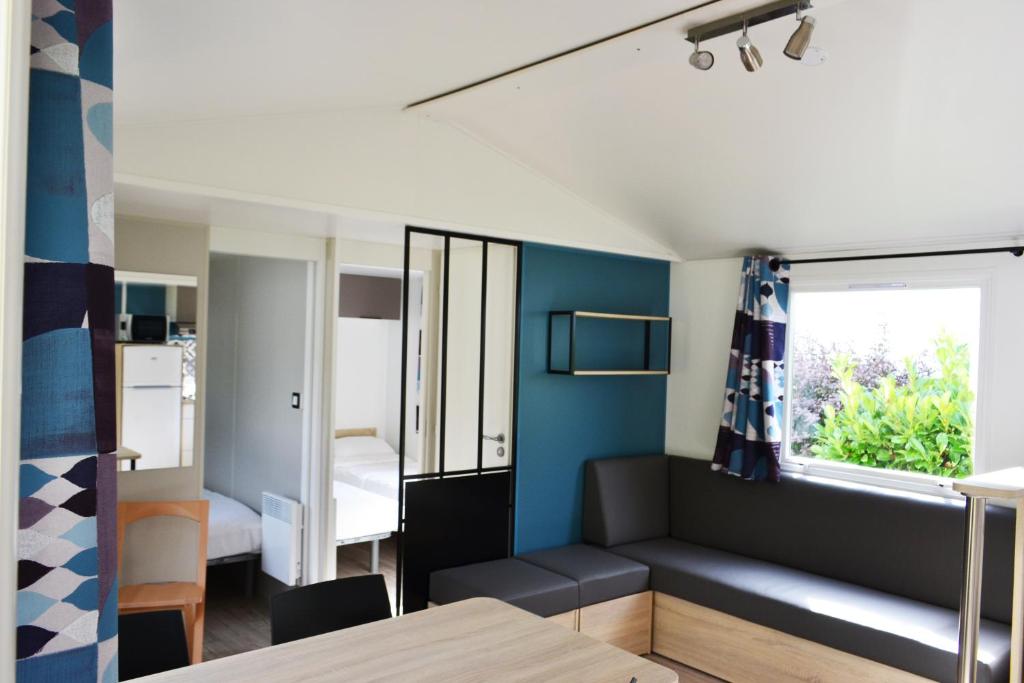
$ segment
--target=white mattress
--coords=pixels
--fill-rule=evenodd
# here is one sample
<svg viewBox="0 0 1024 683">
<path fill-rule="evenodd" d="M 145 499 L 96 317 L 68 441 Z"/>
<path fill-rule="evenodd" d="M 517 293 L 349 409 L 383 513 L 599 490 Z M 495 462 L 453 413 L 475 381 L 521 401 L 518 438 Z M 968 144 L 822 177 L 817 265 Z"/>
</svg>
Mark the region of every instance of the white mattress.
<svg viewBox="0 0 1024 683">
<path fill-rule="evenodd" d="M 396 498 L 380 495 L 342 481 L 334 480 L 333 490 L 336 501 L 336 539 L 338 543 L 345 543 L 358 539 L 390 533 L 397 529 L 397 519 L 398 507 Z"/>
<path fill-rule="evenodd" d="M 252 553 L 260 553 L 262 532 L 260 515 L 239 501 L 203 488 L 202 498 L 210 501 L 208 533 L 207 558 L 211 560 L 231 556 Z"/>
</svg>

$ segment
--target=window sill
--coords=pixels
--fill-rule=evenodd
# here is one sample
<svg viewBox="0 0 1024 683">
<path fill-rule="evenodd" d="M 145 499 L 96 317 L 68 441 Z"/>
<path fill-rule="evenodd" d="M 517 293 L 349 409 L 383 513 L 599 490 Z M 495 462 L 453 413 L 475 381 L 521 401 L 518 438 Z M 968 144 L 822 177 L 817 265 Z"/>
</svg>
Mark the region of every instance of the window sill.
<svg viewBox="0 0 1024 683">
<path fill-rule="evenodd" d="M 781 471 L 810 477 L 853 484 L 860 487 L 891 490 L 956 500 L 962 500 L 963 496 L 953 490 L 952 485 L 955 480 L 908 472 L 890 471 L 879 470 L 836 462 L 818 461 L 808 458 L 791 457 L 784 459 L 781 467 Z"/>
</svg>

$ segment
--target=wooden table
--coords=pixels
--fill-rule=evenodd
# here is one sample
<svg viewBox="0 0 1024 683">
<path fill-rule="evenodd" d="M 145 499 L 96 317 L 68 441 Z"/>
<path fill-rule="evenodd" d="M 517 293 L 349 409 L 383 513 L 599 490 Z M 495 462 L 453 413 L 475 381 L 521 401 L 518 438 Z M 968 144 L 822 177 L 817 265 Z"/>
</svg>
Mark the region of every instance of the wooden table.
<svg viewBox="0 0 1024 683">
<path fill-rule="evenodd" d="M 1015 503 L 1017 512 L 1015 537 L 1011 626 L 1010 683 L 1021 683 L 1024 672 L 1024 579 L 1024 467 L 1016 467 L 967 478 L 953 483 L 953 489 L 967 497 L 964 550 L 963 588 L 961 594 L 959 640 L 958 683 L 973 683 L 977 677 L 978 636 L 982 587 L 982 564 L 984 548 L 985 511 L 988 500 L 999 499 Z"/>
<path fill-rule="evenodd" d="M 140 679 L 147 682 L 232 683 L 239 681 L 259 681 L 268 683 L 334 681 L 435 681 L 448 683 L 486 681 L 553 681 L 629 683 L 633 676 L 640 683 L 678 683 L 677 675 L 666 668 L 496 600 L 476 598 L 395 618 L 250 652 Z"/>
</svg>

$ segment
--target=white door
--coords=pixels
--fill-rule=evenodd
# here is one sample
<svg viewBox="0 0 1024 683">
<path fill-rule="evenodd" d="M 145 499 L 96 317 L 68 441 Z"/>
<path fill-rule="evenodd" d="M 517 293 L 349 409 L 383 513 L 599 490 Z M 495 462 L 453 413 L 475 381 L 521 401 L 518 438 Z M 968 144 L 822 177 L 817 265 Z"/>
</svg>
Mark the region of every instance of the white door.
<svg viewBox="0 0 1024 683">
<path fill-rule="evenodd" d="M 182 369 L 183 361 L 182 348 L 178 346 L 146 345 L 126 345 L 123 350 L 123 373 L 122 386 L 127 387 L 181 386 L 182 381 Z"/>
<path fill-rule="evenodd" d="M 182 397 L 179 387 L 152 387 L 148 388 L 124 388 L 123 395 L 121 444 L 125 447 L 139 452 L 142 456 L 137 463 L 137 469 L 154 469 L 179 467 L 181 452 Z"/>
</svg>

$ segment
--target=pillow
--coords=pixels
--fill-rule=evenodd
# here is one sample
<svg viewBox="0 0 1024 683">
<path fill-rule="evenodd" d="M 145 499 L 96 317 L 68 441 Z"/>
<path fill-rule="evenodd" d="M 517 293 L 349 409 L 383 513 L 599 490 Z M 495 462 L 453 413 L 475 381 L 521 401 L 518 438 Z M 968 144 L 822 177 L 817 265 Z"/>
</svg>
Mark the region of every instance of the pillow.
<svg viewBox="0 0 1024 683">
<path fill-rule="evenodd" d="M 364 436 L 336 438 L 335 456 L 337 460 L 345 460 L 360 459 L 370 456 L 395 456 L 395 452 L 385 440 L 376 437 Z"/>
</svg>

